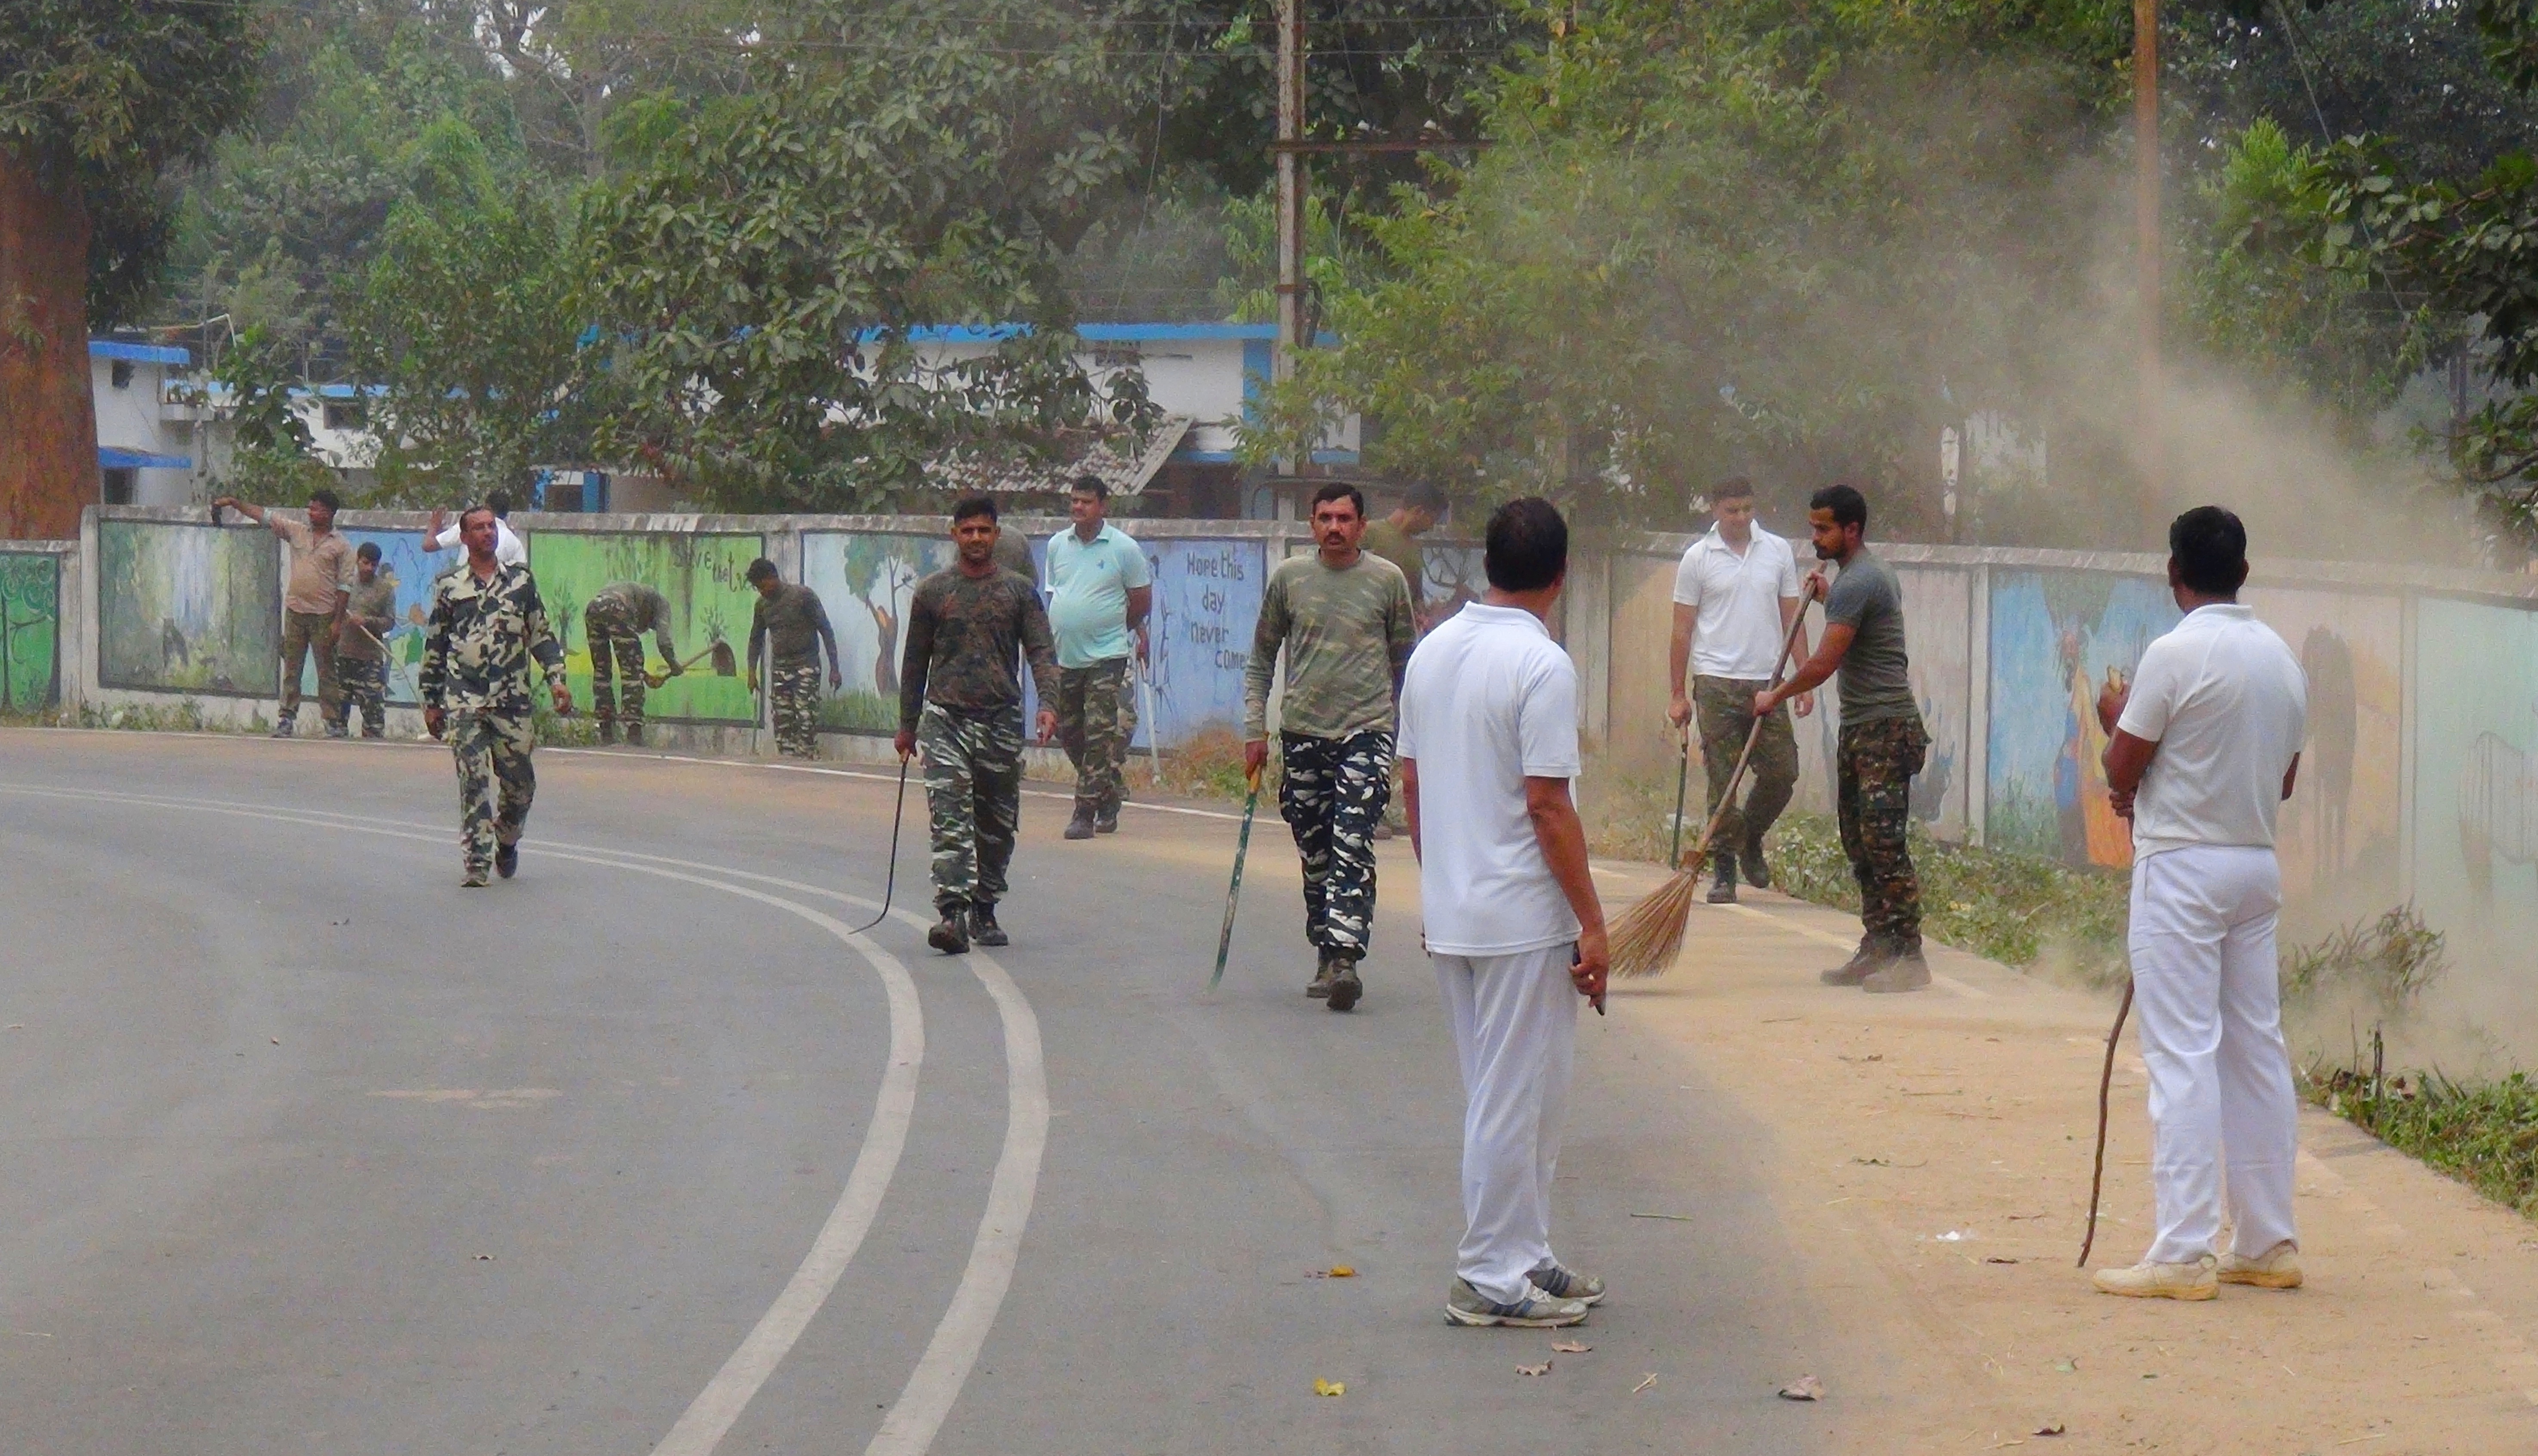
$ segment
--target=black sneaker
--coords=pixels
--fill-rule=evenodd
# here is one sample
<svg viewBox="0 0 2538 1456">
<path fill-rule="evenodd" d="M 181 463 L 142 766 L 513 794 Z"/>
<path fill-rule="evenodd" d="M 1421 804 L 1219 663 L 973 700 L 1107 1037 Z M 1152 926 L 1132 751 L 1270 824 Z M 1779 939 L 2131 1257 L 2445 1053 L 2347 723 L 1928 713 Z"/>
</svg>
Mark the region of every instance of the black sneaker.
<svg viewBox="0 0 2538 1456">
<path fill-rule="evenodd" d="M 1119 821 L 1119 809 L 1115 805 L 1097 810 L 1093 823 L 1095 832 L 1102 834 L 1112 834 L 1118 832 Z"/>
<path fill-rule="evenodd" d="M 1737 860 L 1733 851 L 1713 851 L 1715 878 L 1712 886 L 1706 895 L 1706 902 L 1713 904 L 1736 904 Z"/>
<path fill-rule="evenodd" d="M 1343 955 L 1334 957 L 1332 963 L 1332 971 L 1326 998 L 1330 1009 L 1336 1012 L 1350 1012 L 1362 996 L 1363 986 L 1354 958 Z"/>
<path fill-rule="evenodd" d="M 1091 839 L 1096 833 L 1096 824 L 1094 811 L 1090 805 L 1078 803 L 1062 836 L 1069 840 Z"/>
<path fill-rule="evenodd" d="M 1010 939 L 995 919 L 993 903 L 977 902 L 970 906 L 968 918 L 968 941 L 977 945 L 989 947 L 1003 947 L 1010 944 Z"/>
<path fill-rule="evenodd" d="M 932 949 L 947 955 L 965 955 L 971 947 L 965 924 L 966 912 L 959 909 L 947 910 L 943 918 L 927 932 L 927 943 Z"/>
<path fill-rule="evenodd" d="M 517 846 L 513 844 L 498 846 L 495 858 L 495 867 L 497 875 L 501 878 L 506 880 L 513 878 L 517 870 L 519 857 Z"/>
<path fill-rule="evenodd" d="M 1758 889 L 1769 889 L 1771 883 L 1771 874 L 1764 856 L 1761 840 L 1757 838 L 1748 842 L 1743 848 L 1740 861 L 1743 878 L 1746 884 Z"/>
</svg>

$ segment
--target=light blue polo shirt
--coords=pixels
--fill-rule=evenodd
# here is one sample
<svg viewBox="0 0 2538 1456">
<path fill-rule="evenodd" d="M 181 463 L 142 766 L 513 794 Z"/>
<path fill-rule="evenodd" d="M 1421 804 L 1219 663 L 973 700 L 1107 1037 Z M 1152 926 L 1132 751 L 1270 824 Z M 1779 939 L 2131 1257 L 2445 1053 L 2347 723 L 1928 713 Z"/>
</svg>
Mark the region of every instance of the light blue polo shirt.
<svg viewBox="0 0 2538 1456">
<path fill-rule="evenodd" d="M 1045 554 L 1045 574 L 1049 597 L 1049 617 L 1060 667 L 1082 669 L 1102 661 L 1129 657 L 1134 646 L 1126 625 L 1127 591 L 1152 584 L 1149 563 L 1134 539 L 1105 523 L 1092 542 L 1086 544 L 1072 526 L 1049 539 Z"/>
</svg>

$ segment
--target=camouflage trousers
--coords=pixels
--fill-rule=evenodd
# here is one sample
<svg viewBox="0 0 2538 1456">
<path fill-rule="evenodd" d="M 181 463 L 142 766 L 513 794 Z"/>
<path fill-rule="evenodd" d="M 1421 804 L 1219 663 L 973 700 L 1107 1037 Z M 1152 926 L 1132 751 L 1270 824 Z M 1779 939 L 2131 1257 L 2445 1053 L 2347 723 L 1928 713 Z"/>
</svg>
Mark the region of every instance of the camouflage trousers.
<svg viewBox="0 0 2538 1456">
<path fill-rule="evenodd" d="M 770 668 L 768 681 L 776 744 L 780 754 L 803 759 L 816 758 L 818 708 L 820 700 L 820 659 L 816 656 L 797 662 L 776 661 Z"/>
<path fill-rule="evenodd" d="M 444 733 L 454 753 L 459 792 L 463 866 L 468 879 L 483 879 L 490 873 L 497 846 L 514 844 L 520 839 L 535 792 L 535 776 L 531 761 L 534 733 L 530 713 L 454 710 L 448 716 Z"/>
<path fill-rule="evenodd" d="M 375 739 L 383 737 L 386 682 L 385 663 L 382 659 L 343 656 L 337 657 L 337 675 L 344 705 L 341 720 L 348 728 L 355 711 L 360 714 L 363 738 Z"/>
<path fill-rule="evenodd" d="M 1059 740 L 1078 774 L 1075 800 L 1080 812 L 1115 811 L 1122 799 L 1126 734 L 1134 722 L 1122 712 L 1122 695 L 1133 696 L 1127 686 L 1127 658 L 1099 661 L 1084 668 L 1060 668 L 1058 703 Z"/>
<path fill-rule="evenodd" d="M 924 760 L 932 844 L 931 865 L 937 910 L 947 915 L 972 904 L 993 904 L 1003 897 L 1019 827 L 1023 730 L 1019 707 L 985 715 L 969 715 L 928 703 L 921 713 L 915 738 Z"/>
<path fill-rule="evenodd" d="M 279 716 L 283 722 L 295 721 L 301 702 L 302 661 L 313 655 L 322 721 L 331 726 L 341 723 L 342 706 L 335 644 L 325 634 L 333 620 L 332 615 L 286 611 L 281 647 L 281 674 Z"/>
<path fill-rule="evenodd" d="M 1862 926 L 1870 943 L 1895 954 L 1920 948 L 1920 887 L 1907 845 L 1910 780 L 1923 765 L 1929 742 L 1921 721 L 1915 716 L 1878 719 L 1841 726 L 1837 743 L 1837 805 L 1840 838 L 1862 895 Z"/>
<path fill-rule="evenodd" d="M 1784 704 L 1766 720 L 1749 763 L 1743 804 L 1728 806 L 1712 843 L 1719 848 L 1740 853 L 1758 843 L 1791 801 L 1799 770 L 1798 754 L 1788 710 Z M 1717 813 L 1737 761 L 1754 727 L 1753 698 L 1769 683 L 1696 675 L 1693 695 L 1707 785 L 1706 813 Z"/>
<path fill-rule="evenodd" d="M 603 731 L 622 717 L 629 726 L 638 728 L 643 721 L 645 693 L 643 648 L 639 633 L 620 621 L 602 603 L 585 609 L 584 625 L 591 665 L 593 712 Z M 612 690 L 612 676 L 622 678 L 622 686 Z"/>
<path fill-rule="evenodd" d="M 1376 869 L 1372 837 L 1389 798 L 1395 745 L 1392 734 L 1374 730 L 1339 740 L 1282 733 L 1281 814 L 1294 835 L 1302 864 L 1306 937 L 1317 951 L 1361 957 L 1368 953 L 1376 894 Z"/>
</svg>

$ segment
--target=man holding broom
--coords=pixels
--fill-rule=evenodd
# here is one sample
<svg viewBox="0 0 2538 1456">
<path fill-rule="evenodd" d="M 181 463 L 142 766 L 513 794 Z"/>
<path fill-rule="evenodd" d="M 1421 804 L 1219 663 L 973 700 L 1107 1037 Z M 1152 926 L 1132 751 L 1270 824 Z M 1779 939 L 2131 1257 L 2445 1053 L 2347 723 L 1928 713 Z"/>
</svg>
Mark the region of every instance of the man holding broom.
<svg viewBox="0 0 2538 1456">
<path fill-rule="evenodd" d="M 1461 1184 L 1467 1223 L 1444 1313 L 1454 1325 L 1563 1326 L 1580 1323 L 1605 1291 L 1601 1281 L 1563 1268 L 1551 1249 L 1549 1206 L 1570 1077 L 1578 996 L 1601 1008 L 1608 966 L 1607 937 L 1570 784 L 1580 771 L 1576 670 L 1545 626 L 1566 574 L 1568 532 L 1560 513 L 1546 500 L 1525 497 L 1500 507 L 1487 525 L 1485 551 L 1488 594 L 1433 629 L 1411 658 L 1401 697 L 1400 755 L 1408 828 L 1421 864 L 1425 930 L 1458 1051 L 1466 1099 Z"/>
<path fill-rule="evenodd" d="M 2278 807 L 2293 793 L 2306 719 L 2302 666 L 2283 640 L 2236 599 L 2247 573 L 2244 527 L 2233 512 L 2209 505 L 2184 512 L 2171 525 L 2170 582 L 2184 620 L 2146 648 L 2130 689 L 2109 683 L 2097 707 L 2110 740 L 2103 760 L 2116 812 L 2132 821 L 2134 845 L 2128 946 L 2154 1132 L 2155 1239 L 2141 1264 L 2096 1272 L 2095 1288 L 2111 1295 L 2211 1299 L 2222 1282 L 2287 1290 L 2301 1285 L 2295 1218 L 2296 1093 L 2279 1019 L 2276 927 L 2283 893 L 2274 844 Z M 2230 1250 L 2217 1256 L 2224 1179 L 2236 1225 Z"/>
<path fill-rule="evenodd" d="M 1269 574 L 1245 675 L 1245 771 L 1255 782 L 1267 761 L 1267 699 L 1280 653 L 1287 659 L 1282 704 L 1280 809 L 1301 853 L 1307 937 L 1317 952 L 1317 970 L 1305 993 L 1341 1013 L 1353 1009 L 1364 989 L 1357 966 L 1369 949 L 1375 896 L 1374 838 L 1390 789 L 1397 691 L 1417 635 L 1409 588 L 1399 567 L 1361 549 L 1366 526 L 1364 496 L 1356 487 L 1334 481 L 1316 491 L 1310 515 L 1318 552 L 1282 561 Z"/>
<path fill-rule="evenodd" d="M 1783 702 L 1840 673 L 1837 798 L 1840 838 L 1862 895 L 1863 939 L 1848 963 L 1822 973 L 1824 983 L 1879 993 L 1918 991 L 1931 980 L 1920 944 L 1920 891 L 1906 842 L 1910 781 L 1923 764 L 1929 742 L 1910 687 L 1900 581 L 1864 543 L 1867 503 L 1856 488 L 1837 483 L 1811 496 L 1809 518 L 1817 557 L 1839 566 L 1839 575 L 1828 592 L 1821 570 L 1808 577 L 1805 594 L 1826 600 L 1827 624 L 1818 649 L 1789 680 L 1754 695 L 1753 712 L 1770 714 Z"/>
<path fill-rule="evenodd" d="M 1804 610 L 1793 551 L 1785 540 L 1755 525 L 1755 489 L 1742 477 L 1723 482 L 1711 492 L 1714 527 L 1686 551 L 1676 573 L 1669 662 L 1670 721 L 1685 730 L 1697 715 L 1707 787 L 1707 813 L 1719 820 L 1712 838 L 1715 879 L 1706 900 L 1733 904 L 1741 866 L 1745 883 L 1764 889 L 1771 883 L 1763 852 L 1764 836 L 1791 800 L 1798 774 L 1798 753 L 1788 713 L 1774 710 L 1755 736 L 1754 699 L 1779 670 L 1784 642 Z M 1752 736 L 1751 779 L 1741 808 L 1726 802 L 1732 771 Z M 1794 694 L 1796 714 L 1803 717 L 1814 709 L 1812 693 Z M 1799 661 L 1808 653 L 1802 629 L 1788 650 Z"/>
</svg>

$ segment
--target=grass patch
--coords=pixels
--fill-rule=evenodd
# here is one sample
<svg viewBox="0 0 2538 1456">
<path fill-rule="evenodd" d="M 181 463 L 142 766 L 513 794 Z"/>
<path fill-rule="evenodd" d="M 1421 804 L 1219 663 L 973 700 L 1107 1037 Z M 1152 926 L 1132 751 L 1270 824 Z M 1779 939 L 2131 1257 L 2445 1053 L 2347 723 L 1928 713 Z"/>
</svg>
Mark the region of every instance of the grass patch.
<svg viewBox="0 0 2538 1456">
<path fill-rule="evenodd" d="M 2538 1216 L 2538 1084 L 2519 1071 L 2497 1080 L 2461 1085 L 2432 1071 L 2384 1078 L 2371 1068 L 2311 1069 L 2304 1081 L 2311 1100 L 2437 1169 L 2526 1216 Z"/>
</svg>

